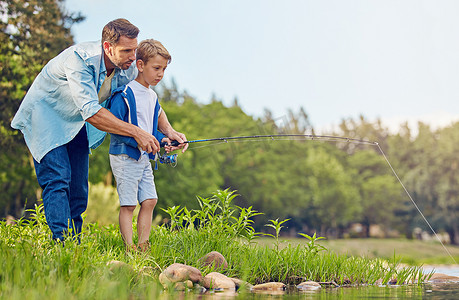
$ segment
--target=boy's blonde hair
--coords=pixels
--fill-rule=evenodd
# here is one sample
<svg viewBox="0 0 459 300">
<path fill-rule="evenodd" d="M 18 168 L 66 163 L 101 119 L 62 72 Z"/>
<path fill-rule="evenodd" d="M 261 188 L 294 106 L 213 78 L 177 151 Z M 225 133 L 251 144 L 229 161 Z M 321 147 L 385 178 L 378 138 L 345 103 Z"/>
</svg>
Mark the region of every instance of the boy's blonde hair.
<svg viewBox="0 0 459 300">
<path fill-rule="evenodd" d="M 138 46 L 136 54 L 136 58 L 137 60 L 141 60 L 145 63 L 147 63 L 149 59 L 153 58 L 154 56 L 159 55 L 166 59 L 168 61 L 168 65 L 171 61 L 171 56 L 167 50 L 159 41 L 152 39 L 148 39 L 140 42 Z"/>
</svg>

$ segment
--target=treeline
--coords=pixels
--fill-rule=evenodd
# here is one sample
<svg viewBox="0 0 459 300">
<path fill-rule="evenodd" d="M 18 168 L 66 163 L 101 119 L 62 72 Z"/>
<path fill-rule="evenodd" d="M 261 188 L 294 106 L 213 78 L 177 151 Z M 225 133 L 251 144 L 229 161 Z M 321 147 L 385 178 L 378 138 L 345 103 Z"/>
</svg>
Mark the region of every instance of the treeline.
<svg viewBox="0 0 459 300">
<path fill-rule="evenodd" d="M 370 225 L 379 224 L 387 234 L 392 229 L 411 237 L 414 227 L 428 228 L 415 206 L 407 195 L 376 146 L 344 142 L 331 142 L 320 140 L 291 140 L 277 141 L 263 140 L 255 142 L 194 144 L 185 154 L 179 154 L 177 167 L 161 165 L 155 173 L 155 179 L 160 199 L 156 213 L 161 213 L 160 208 L 176 205 L 186 206 L 190 209 L 196 206 L 195 195 L 206 197 L 216 190 L 230 188 L 236 190 L 240 196 L 235 199 L 236 205 L 253 208 L 264 213 L 255 220 L 260 231 L 269 219 L 290 219 L 287 225 L 292 232 L 318 233 L 330 237 L 339 237 L 355 223 L 363 224 L 362 236 L 369 236 Z M 32 160 L 20 133 L 12 130 L 9 124 L 26 91 L 44 63 L 73 42 L 70 33 L 71 24 L 82 20 L 81 16 L 67 13 L 58 5 L 60 1 L 42 0 L 33 7 L 14 1 L 0 1 L 1 14 L 9 18 L 1 18 L 0 55 L 0 188 L 3 192 L 0 202 L 0 218 L 9 215 L 19 217 L 25 214 L 24 209 L 31 207 L 40 199 L 40 192 L 34 173 Z M 447 231 L 453 244 L 459 243 L 458 207 L 459 187 L 459 123 L 437 130 L 419 122 L 418 128 L 400 127 L 398 134 L 391 133 L 379 122 L 371 122 L 361 118 L 343 120 L 337 130 L 325 134 L 378 142 L 418 206 L 437 231 Z M 190 140 L 203 138 L 248 135 L 285 134 L 315 134 L 305 110 L 293 111 L 279 119 L 267 110 L 262 118 L 251 117 L 244 113 L 234 100 L 232 107 L 227 107 L 217 98 L 205 106 L 172 83 L 158 90 L 162 105 L 174 127 L 185 133 Z M 90 183 L 114 187 L 108 160 L 108 140 L 90 156 Z M 41 5 L 47 9 L 36 10 Z"/>
<path fill-rule="evenodd" d="M 235 204 L 246 207 L 250 206 L 265 214 L 257 218 L 259 229 L 270 219 L 292 219 L 286 224 L 294 232 L 319 232 L 323 235 L 339 237 L 354 223 L 361 223 L 364 229 L 363 236 L 369 236 L 369 227 L 378 223 L 387 235 L 392 229 L 411 237 L 414 228 L 419 227 L 429 230 L 424 220 L 392 171 L 381 152 L 380 147 L 417 205 L 436 230 L 445 230 L 454 244 L 459 241 L 459 227 L 457 215 L 459 204 L 458 198 L 459 190 L 458 178 L 459 123 L 435 131 L 425 124 L 419 123 L 418 128 L 409 128 L 407 124 L 401 126 L 398 133 L 393 134 L 379 122 L 369 122 L 363 116 L 356 120 L 343 120 L 336 131 L 323 134 L 377 142 L 380 146 L 340 141 L 308 140 L 293 140 L 273 141 L 266 139 L 254 142 L 194 144 L 185 154 L 179 154 L 177 167 L 162 165 L 155 174 L 161 206 L 180 205 L 193 208 L 195 195 L 207 196 L 216 189 L 232 188 L 240 194 Z M 187 134 L 188 139 L 194 139 L 246 135 L 287 134 L 315 134 L 304 109 L 297 113 L 291 112 L 279 122 L 267 110 L 264 117 L 257 119 L 247 115 L 235 104 L 231 107 L 226 107 L 217 99 L 206 105 L 200 104 L 185 93 L 181 94 L 173 83 L 171 87 L 164 87 L 159 93 L 163 100 L 162 104 L 175 128 Z M 105 150 L 96 152 L 106 155 Z"/>
</svg>

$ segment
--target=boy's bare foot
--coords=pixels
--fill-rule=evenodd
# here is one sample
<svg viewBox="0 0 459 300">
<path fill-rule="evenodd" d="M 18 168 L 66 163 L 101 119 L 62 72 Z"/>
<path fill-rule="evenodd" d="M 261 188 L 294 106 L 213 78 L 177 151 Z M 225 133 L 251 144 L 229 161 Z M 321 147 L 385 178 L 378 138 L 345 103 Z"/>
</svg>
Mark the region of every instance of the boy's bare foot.
<svg viewBox="0 0 459 300">
<path fill-rule="evenodd" d="M 130 253 L 134 253 L 137 252 L 138 249 L 137 248 L 135 244 L 130 244 L 132 245 L 126 245 L 126 254 Z"/>
<path fill-rule="evenodd" d="M 143 253 L 148 253 L 150 250 L 151 248 L 150 243 L 148 240 L 144 242 L 139 244 L 138 247 L 139 251 Z"/>
</svg>

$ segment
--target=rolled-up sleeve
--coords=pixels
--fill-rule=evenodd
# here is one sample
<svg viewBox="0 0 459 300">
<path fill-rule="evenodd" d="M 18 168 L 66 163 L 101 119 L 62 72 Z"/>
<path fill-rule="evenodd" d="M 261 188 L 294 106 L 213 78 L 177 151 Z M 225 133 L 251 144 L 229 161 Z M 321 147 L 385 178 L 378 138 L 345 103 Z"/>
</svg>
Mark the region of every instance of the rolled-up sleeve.
<svg viewBox="0 0 459 300">
<path fill-rule="evenodd" d="M 93 66 L 87 65 L 78 53 L 74 51 L 67 58 L 65 66 L 65 71 L 70 90 L 71 96 L 83 119 L 86 120 L 98 112 L 102 107 L 99 103 L 96 84 L 99 76 Z"/>
</svg>

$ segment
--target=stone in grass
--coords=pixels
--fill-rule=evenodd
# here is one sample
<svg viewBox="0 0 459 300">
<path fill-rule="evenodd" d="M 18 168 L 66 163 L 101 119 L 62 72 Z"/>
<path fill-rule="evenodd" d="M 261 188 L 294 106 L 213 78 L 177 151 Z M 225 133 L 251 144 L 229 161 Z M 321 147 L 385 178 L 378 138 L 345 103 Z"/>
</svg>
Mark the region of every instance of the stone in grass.
<svg viewBox="0 0 459 300">
<path fill-rule="evenodd" d="M 213 266 L 215 269 L 223 271 L 227 269 L 228 268 L 228 264 L 224 256 L 220 253 L 216 251 L 212 251 L 199 259 L 199 263 L 200 262 L 205 266 Z"/>
<path fill-rule="evenodd" d="M 200 283 L 201 285 L 207 289 L 218 289 L 231 290 L 235 291 L 236 289 L 236 285 L 231 278 L 228 277 L 220 273 L 216 272 L 211 272 L 204 277 Z"/>
<path fill-rule="evenodd" d="M 174 286 L 174 289 L 177 291 L 184 291 L 188 289 L 192 289 L 194 287 L 193 283 L 189 280 L 188 280 L 184 282 L 176 282 Z"/>
<path fill-rule="evenodd" d="M 318 283 L 314 281 L 306 281 L 301 283 L 296 287 L 300 290 L 306 291 L 316 290 L 321 288 L 321 285 Z"/>
<path fill-rule="evenodd" d="M 266 283 L 260 284 L 253 286 L 251 290 L 255 292 L 260 291 L 284 291 L 286 290 L 286 286 L 284 283 L 278 282 L 270 282 Z"/>
<path fill-rule="evenodd" d="M 183 264 L 178 263 L 174 263 L 168 267 L 163 271 L 164 275 L 166 275 L 168 279 L 174 282 L 184 281 L 189 280 L 195 283 L 199 282 L 202 278 L 202 276 L 201 271 L 194 267 Z"/>
<path fill-rule="evenodd" d="M 237 290 L 241 289 L 239 288 L 244 288 L 249 290 L 253 289 L 251 288 L 254 286 L 247 282 L 237 278 L 229 278 L 235 283 L 236 289 Z"/>
<path fill-rule="evenodd" d="M 202 275 L 200 271 L 194 267 L 178 263 L 174 263 L 168 267 L 159 275 L 159 279 L 164 288 L 167 288 L 178 282 L 184 282 L 189 281 L 193 283 L 199 283 L 202 279 Z"/>
</svg>

